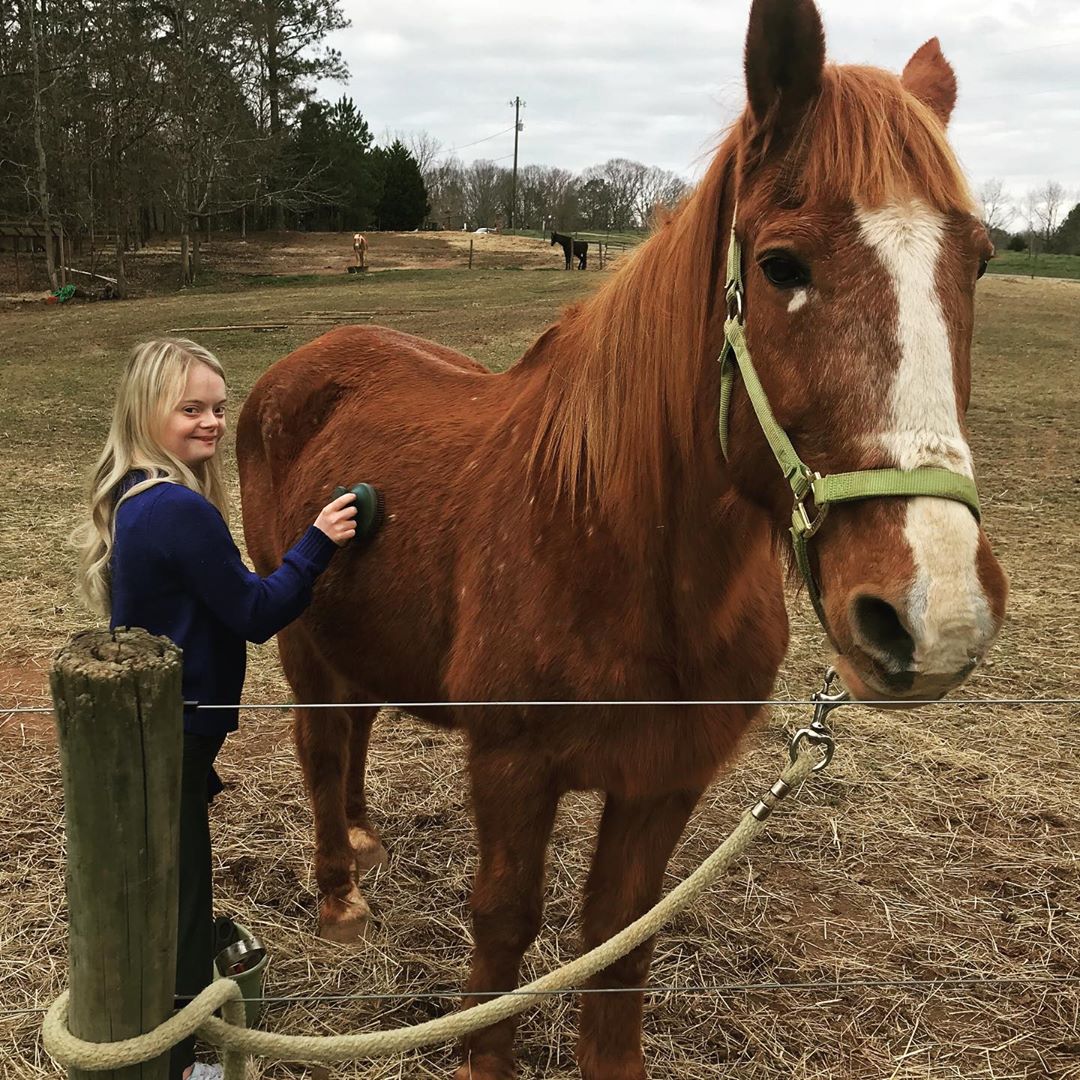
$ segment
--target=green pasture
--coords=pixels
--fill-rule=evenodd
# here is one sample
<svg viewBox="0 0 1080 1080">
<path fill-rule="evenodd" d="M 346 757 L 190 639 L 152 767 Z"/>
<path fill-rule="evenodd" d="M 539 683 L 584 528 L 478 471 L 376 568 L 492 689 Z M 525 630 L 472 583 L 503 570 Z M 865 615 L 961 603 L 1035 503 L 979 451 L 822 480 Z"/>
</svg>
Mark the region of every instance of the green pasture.
<svg viewBox="0 0 1080 1080">
<path fill-rule="evenodd" d="M 1080 280 L 1080 255 L 1046 254 L 1031 256 L 1026 252 L 1001 251 L 995 254 L 988 267 L 989 272 L 1005 274 Z"/>
</svg>

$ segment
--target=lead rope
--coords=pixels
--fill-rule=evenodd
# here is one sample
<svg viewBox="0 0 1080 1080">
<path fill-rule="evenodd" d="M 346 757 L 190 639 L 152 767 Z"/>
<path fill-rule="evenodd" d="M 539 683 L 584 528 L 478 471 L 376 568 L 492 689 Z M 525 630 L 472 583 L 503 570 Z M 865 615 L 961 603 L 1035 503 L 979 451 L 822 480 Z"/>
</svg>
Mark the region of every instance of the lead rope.
<svg viewBox="0 0 1080 1080">
<path fill-rule="evenodd" d="M 181 1010 L 147 1034 L 112 1043 L 92 1043 L 73 1036 L 67 1025 L 69 991 L 62 992 L 46 1013 L 42 1030 L 45 1050 L 62 1066 L 92 1071 L 119 1069 L 157 1058 L 192 1033 L 223 1051 L 224 1080 L 244 1080 L 248 1054 L 280 1061 L 334 1062 L 385 1057 L 457 1039 L 527 1010 L 540 996 L 576 987 L 649 939 L 715 882 L 766 827 L 766 822 L 781 801 L 833 758 L 834 740 L 824 722 L 832 710 L 850 700 L 846 690 L 833 691 L 835 674 L 830 668 L 822 690 L 813 696 L 815 707 L 812 724 L 795 732 L 789 745 L 789 765 L 764 795 L 745 812 L 733 832 L 697 869 L 651 909 L 607 941 L 565 965 L 518 989 L 470 1008 L 416 1025 L 387 1031 L 331 1036 L 299 1036 L 247 1029 L 239 986 L 229 978 L 219 978 Z M 225 1019 L 212 1017 L 220 1007 Z"/>
</svg>

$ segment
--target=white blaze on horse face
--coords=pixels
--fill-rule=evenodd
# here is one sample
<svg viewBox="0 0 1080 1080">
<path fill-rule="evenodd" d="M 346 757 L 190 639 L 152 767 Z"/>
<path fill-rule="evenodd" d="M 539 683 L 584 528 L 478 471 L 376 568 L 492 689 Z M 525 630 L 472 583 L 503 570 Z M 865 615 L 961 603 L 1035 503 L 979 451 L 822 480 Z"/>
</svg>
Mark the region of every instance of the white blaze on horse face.
<svg viewBox="0 0 1080 1080">
<path fill-rule="evenodd" d="M 945 231 L 943 217 L 924 204 L 916 202 L 857 212 L 862 239 L 877 255 L 889 275 L 897 303 L 896 335 L 899 359 L 889 401 L 889 426 L 876 439 L 900 469 L 934 465 L 973 476 L 970 450 L 960 425 L 950 336 L 937 291 L 937 267 Z M 980 529 L 970 510 L 963 504 L 941 498 L 919 497 L 908 500 L 904 537 L 912 552 L 916 575 L 908 593 L 905 617 L 915 643 L 914 666 L 924 674 L 952 674 L 965 669 L 986 647 L 993 633 L 993 620 L 976 568 Z"/>
</svg>

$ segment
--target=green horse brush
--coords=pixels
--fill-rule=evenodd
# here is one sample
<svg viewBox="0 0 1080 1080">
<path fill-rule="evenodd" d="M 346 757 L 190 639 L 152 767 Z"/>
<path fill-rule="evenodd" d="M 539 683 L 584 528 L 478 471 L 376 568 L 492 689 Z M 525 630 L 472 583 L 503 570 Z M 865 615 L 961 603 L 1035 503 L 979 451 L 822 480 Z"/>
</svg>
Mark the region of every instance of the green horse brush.
<svg viewBox="0 0 1080 1080">
<path fill-rule="evenodd" d="M 332 500 L 351 492 L 355 495 L 356 517 L 356 532 L 352 542 L 367 542 L 375 536 L 385 522 L 385 504 L 383 494 L 372 485 L 367 483 L 361 483 L 348 488 L 341 486 L 335 488 L 332 495 Z"/>
</svg>

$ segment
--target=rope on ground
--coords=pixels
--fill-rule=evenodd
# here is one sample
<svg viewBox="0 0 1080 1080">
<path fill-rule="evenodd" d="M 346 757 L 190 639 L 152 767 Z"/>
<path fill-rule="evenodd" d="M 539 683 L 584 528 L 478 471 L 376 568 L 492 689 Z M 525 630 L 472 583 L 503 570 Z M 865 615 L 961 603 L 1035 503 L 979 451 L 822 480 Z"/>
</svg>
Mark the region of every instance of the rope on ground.
<svg viewBox="0 0 1080 1080">
<path fill-rule="evenodd" d="M 43 1028 L 44 1047 L 60 1065 L 94 1071 L 115 1068 L 155 1058 L 192 1032 L 224 1051 L 225 1080 L 244 1080 L 244 1056 L 254 1054 L 272 1060 L 298 1062 L 334 1062 L 385 1057 L 457 1039 L 527 1010 L 541 996 L 579 985 L 646 941 L 688 906 L 738 858 L 765 827 L 768 814 L 784 795 L 802 784 L 821 760 L 819 755 L 804 748 L 754 808 L 746 810 L 733 832 L 697 869 L 651 909 L 612 938 L 565 965 L 508 994 L 421 1024 L 393 1030 L 332 1036 L 302 1036 L 250 1030 L 244 1026 L 237 985 L 228 979 L 217 980 L 181 1011 L 150 1033 L 118 1043 L 96 1044 L 74 1038 L 66 1026 L 67 990 L 48 1011 Z M 215 1019 L 211 1014 L 226 1002 L 226 1019 Z"/>
<path fill-rule="evenodd" d="M 221 1008 L 232 1024 L 244 1025 L 245 1012 L 239 986 L 234 980 L 221 978 L 215 981 L 185 1007 L 148 1033 L 112 1043 L 96 1043 L 80 1039 L 71 1033 L 68 1027 L 69 990 L 64 990 L 47 1010 L 42 1030 L 44 1048 L 62 1065 L 93 1071 L 118 1069 L 148 1061 L 158 1057 L 189 1036 L 198 1032 L 217 1009 Z M 236 1071 L 241 1056 L 232 1062 L 233 1072 L 229 1080 L 242 1080 L 243 1067 Z M 230 1052 L 226 1058 L 235 1058 Z"/>
</svg>

